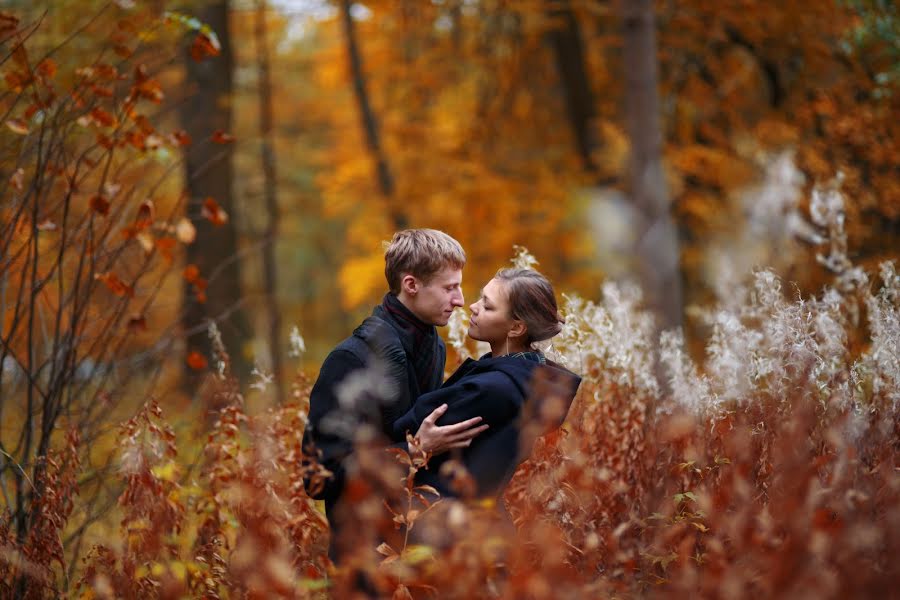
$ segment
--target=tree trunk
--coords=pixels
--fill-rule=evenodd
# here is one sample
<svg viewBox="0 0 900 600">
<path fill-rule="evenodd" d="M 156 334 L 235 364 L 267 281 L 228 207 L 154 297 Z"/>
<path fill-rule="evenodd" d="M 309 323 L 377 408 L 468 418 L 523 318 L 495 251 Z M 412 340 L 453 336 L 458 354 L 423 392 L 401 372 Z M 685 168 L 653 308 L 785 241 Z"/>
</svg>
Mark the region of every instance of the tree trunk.
<svg viewBox="0 0 900 600">
<path fill-rule="evenodd" d="M 341 14 L 351 74 L 367 146 L 376 165 L 379 188 L 385 200 L 392 223 L 397 230 L 408 228 L 407 217 L 399 210 L 394 202 L 395 183 L 381 142 L 377 122 L 368 95 L 361 55 L 356 38 L 355 26 L 351 12 L 352 0 L 341 0 Z"/>
<path fill-rule="evenodd" d="M 594 101 L 585 64 L 583 47 L 578 22 L 568 0 L 548 0 L 548 15 L 559 23 L 548 35 L 554 51 L 557 68 L 565 93 L 568 118 L 577 144 L 584 168 L 589 171 L 595 170 L 592 154 L 596 146 L 596 142 L 592 127 L 594 116 Z"/>
<path fill-rule="evenodd" d="M 227 0 L 219 0 L 205 5 L 197 16 L 201 21 L 209 25 L 217 35 L 221 45 L 220 54 L 199 62 L 186 55 L 186 75 L 187 97 L 180 110 L 182 125 L 192 139 L 192 144 L 185 149 L 186 183 L 189 198 L 186 212 L 196 227 L 196 242 L 187 246 L 186 262 L 197 266 L 202 277 L 209 278 L 205 302 L 199 302 L 193 284 L 185 283 L 183 324 L 189 352 L 195 350 L 212 360 L 212 347 L 207 332 L 208 321 L 215 320 L 221 332 L 223 343 L 230 356 L 233 373 L 242 381 L 249 379 L 249 366 L 243 355 L 242 347 L 252 334 L 242 306 L 240 257 L 238 253 L 238 237 L 234 222 L 234 202 L 232 196 L 232 161 L 233 145 L 216 143 L 210 139 L 216 131 L 228 132 L 231 126 L 233 57 L 228 24 L 229 4 Z M 216 225 L 203 216 L 203 203 L 210 196 L 230 217 L 224 224 Z M 194 389 L 197 380 L 195 372 L 187 369 L 185 381 L 188 389 Z"/>
<path fill-rule="evenodd" d="M 637 222 L 635 255 L 638 263 L 638 270 L 648 306 L 658 317 L 660 330 L 680 326 L 682 318 L 682 307 L 678 231 L 670 213 L 670 204 L 662 163 L 662 135 L 658 89 L 658 71 L 653 0 L 621 0 L 624 43 L 625 109 L 628 133 L 631 141 L 631 160 L 629 178 L 630 193 L 636 209 Z"/>
<path fill-rule="evenodd" d="M 271 85 L 266 24 L 266 0 L 257 0 L 256 21 L 256 38 L 259 81 L 258 82 L 260 117 L 261 157 L 262 169 L 264 177 L 264 193 L 268 220 L 263 247 L 264 284 L 265 298 L 269 320 L 269 344 L 272 373 L 275 385 L 276 395 L 280 403 L 285 400 L 283 385 L 283 365 L 280 341 L 281 318 L 276 295 L 277 285 L 276 254 L 277 228 L 279 213 L 277 198 L 277 174 L 272 135 L 273 112 L 272 108 Z"/>
</svg>

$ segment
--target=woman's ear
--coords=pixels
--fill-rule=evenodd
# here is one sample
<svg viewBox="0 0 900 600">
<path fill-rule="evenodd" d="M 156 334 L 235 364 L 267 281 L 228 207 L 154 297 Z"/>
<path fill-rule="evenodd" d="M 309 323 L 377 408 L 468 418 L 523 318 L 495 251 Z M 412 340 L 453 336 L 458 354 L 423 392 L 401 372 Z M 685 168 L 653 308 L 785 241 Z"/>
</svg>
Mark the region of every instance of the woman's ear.
<svg viewBox="0 0 900 600">
<path fill-rule="evenodd" d="M 417 294 L 419 286 L 418 280 L 413 276 L 409 274 L 405 274 L 401 280 L 401 291 L 405 291 L 408 295 L 413 296 Z"/>
<path fill-rule="evenodd" d="M 513 319 L 513 324 L 508 334 L 508 337 L 513 338 L 524 337 L 527 332 L 527 327 L 523 321 L 518 319 Z"/>
</svg>

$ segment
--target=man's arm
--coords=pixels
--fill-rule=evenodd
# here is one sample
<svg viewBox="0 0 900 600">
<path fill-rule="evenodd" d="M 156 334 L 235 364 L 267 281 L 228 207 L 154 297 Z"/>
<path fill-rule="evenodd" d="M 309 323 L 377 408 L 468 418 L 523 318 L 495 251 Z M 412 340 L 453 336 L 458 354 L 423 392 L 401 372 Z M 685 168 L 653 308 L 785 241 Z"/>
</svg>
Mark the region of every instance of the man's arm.
<svg viewBox="0 0 900 600">
<path fill-rule="evenodd" d="M 303 438 L 303 449 L 333 474 L 313 497 L 333 502 L 340 494 L 343 486 L 344 472 L 343 462 L 353 449 L 353 441 L 336 432 L 323 429 L 322 422 L 328 416 L 339 409 L 336 388 L 349 373 L 364 367 L 363 363 L 350 351 L 338 350 L 332 352 L 325 360 L 320 370 L 319 376 L 310 393 L 310 409 L 308 422 Z M 304 480 L 308 492 L 312 492 L 312 481 Z"/>
<path fill-rule="evenodd" d="M 416 434 L 422 445 L 422 449 L 435 455 L 440 454 L 451 449 L 468 447 L 476 436 L 488 429 L 489 425 L 480 425 L 482 418 L 478 416 L 450 425 L 440 426 L 435 423 L 448 409 L 448 405 L 444 403 L 433 411 L 429 416 L 424 419 Z"/>
</svg>

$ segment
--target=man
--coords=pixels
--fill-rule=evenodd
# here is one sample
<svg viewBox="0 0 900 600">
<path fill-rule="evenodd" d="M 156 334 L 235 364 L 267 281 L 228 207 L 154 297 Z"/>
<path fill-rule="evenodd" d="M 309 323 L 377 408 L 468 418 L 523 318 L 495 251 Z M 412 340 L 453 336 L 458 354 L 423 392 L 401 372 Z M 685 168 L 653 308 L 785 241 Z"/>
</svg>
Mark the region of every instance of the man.
<svg viewBox="0 0 900 600">
<path fill-rule="evenodd" d="M 385 273 L 389 290 L 372 314 L 327 356 L 310 395 L 309 421 L 303 439 L 303 449 L 333 474 L 323 482 L 306 481 L 307 490 L 314 498 L 323 500 L 332 534 L 332 558 L 339 527 L 335 514 L 343 491 L 347 468 L 352 460 L 354 439 L 367 427 L 390 438 L 394 420 L 405 413 L 419 395 L 437 389 L 442 383 L 447 350 L 435 327 L 446 325 L 454 309 L 464 305 L 461 282 L 466 256 L 460 244 L 446 233 L 430 229 L 408 229 L 395 234 L 385 252 Z M 434 454 L 470 445 L 472 439 L 487 428 L 478 417 L 454 424 L 438 427 L 435 422 L 448 408 L 442 405 L 426 418 L 416 435 L 423 449 Z M 396 442 L 396 446 L 405 447 L 405 442 Z"/>
</svg>

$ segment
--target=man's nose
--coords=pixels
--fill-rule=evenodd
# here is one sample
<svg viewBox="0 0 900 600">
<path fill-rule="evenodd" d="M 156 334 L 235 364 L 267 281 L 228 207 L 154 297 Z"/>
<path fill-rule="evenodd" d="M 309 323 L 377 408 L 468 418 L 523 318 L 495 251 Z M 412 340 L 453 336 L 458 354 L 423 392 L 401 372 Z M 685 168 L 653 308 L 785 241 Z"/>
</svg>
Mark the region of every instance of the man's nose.
<svg viewBox="0 0 900 600">
<path fill-rule="evenodd" d="M 464 297 L 461 291 L 459 293 L 454 295 L 452 302 L 453 306 L 461 307 L 464 306 Z"/>
</svg>

